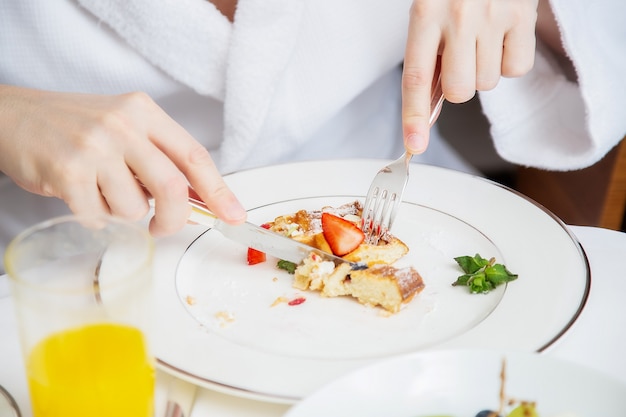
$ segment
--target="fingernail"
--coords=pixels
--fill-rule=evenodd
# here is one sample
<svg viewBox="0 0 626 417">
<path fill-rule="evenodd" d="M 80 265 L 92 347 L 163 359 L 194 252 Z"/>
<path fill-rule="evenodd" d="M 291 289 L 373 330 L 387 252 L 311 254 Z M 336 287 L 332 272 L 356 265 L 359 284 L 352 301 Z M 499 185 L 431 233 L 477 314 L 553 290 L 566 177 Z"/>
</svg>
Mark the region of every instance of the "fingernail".
<svg viewBox="0 0 626 417">
<path fill-rule="evenodd" d="M 426 149 L 427 143 L 425 137 L 421 135 L 416 133 L 412 133 L 407 136 L 405 141 L 405 145 L 408 150 L 412 153 L 422 153 Z"/>
</svg>

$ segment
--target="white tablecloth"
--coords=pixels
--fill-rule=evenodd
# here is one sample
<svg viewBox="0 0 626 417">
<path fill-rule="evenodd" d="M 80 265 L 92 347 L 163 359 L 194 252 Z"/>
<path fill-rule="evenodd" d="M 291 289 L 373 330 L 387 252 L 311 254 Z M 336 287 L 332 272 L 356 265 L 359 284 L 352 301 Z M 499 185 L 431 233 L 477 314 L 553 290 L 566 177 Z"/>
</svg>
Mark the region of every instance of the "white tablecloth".
<svg viewBox="0 0 626 417">
<path fill-rule="evenodd" d="M 626 346 L 626 265 L 623 261 L 626 256 L 626 234 L 599 228 L 572 226 L 572 230 L 579 240 L 589 259 L 592 280 L 589 298 L 579 318 L 560 340 L 543 353 L 572 361 L 614 376 L 626 383 L 626 361 L 624 357 Z M 19 349 L 15 319 L 6 276 L 0 276 L 0 384 L 10 391 L 16 399 L 25 417 L 31 417 L 22 358 Z M 267 403 L 241 398 L 199 388 L 189 417 L 207 417 L 211 416 L 230 417 L 280 417 L 289 409 L 288 405 Z M 157 380 L 157 417 L 163 416 L 167 388 L 173 379 L 160 371 Z"/>
</svg>

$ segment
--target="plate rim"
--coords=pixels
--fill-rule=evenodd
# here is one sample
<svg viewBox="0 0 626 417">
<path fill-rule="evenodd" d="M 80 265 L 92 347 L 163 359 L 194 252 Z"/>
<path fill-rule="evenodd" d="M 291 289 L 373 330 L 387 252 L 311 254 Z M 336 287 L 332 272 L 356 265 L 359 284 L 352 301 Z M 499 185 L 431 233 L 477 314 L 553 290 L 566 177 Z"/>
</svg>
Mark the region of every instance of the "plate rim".
<svg viewBox="0 0 626 417">
<path fill-rule="evenodd" d="M 503 184 L 498 183 L 490 179 L 484 178 L 483 180 L 507 191 L 531 203 L 540 209 L 562 228 L 576 246 L 581 255 L 581 259 L 585 265 L 585 273 L 586 275 L 585 286 L 581 301 L 576 311 L 564 328 L 542 346 L 535 351 L 540 353 L 545 351 L 557 342 L 573 325 L 582 313 L 588 301 L 591 288 L 592 278 L 591 270 L 588 256 L 584 248 L 577 237 L 564 221 L 542 204 L 518 191 Z"/>
</svg>

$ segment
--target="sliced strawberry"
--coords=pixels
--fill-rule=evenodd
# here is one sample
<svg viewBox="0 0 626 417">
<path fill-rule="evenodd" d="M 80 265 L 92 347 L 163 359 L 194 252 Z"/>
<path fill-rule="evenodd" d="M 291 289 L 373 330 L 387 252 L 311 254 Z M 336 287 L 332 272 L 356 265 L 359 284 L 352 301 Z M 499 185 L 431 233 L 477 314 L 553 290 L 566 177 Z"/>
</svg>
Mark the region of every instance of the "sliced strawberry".
<svg viewBox="0 0 626 417">
<path fill-rule="evenodd" d="M 247 261 L 248 265 L 253 265 L 261 263 L 266 261 L 266 254 L 263 252 L 252 248 L 248 248 L 247 257 Z"/>
<path fill-rule="evenodd" d="M 329 213 L 322 213 L 322 229 L 324 237 L 328 243 L 333 253 L 338 256 L 343 256 L 355 250 L 363 241 L 365 237 L 363 232 L 354 224 L 342 218 Z"/>
<path fill-rule="evenodd" d="M 266 260 L 266 254 L 263 252 L 252 248 L 248 248 L 247 257 L 247 261 L 248 265 L 253 265 L 267 261 Z M 265 223 L 260 226 L 261 227 L 267 229 L 269 229 L 271 224 Z"/>
</svg>

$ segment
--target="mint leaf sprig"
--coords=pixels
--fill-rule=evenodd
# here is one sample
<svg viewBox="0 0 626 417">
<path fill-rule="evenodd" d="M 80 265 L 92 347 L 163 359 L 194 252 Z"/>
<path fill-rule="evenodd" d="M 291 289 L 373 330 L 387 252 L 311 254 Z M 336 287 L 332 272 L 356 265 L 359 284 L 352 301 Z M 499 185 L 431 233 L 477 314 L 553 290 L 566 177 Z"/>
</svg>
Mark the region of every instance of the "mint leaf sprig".
<svg viewBox="0 0 626 417">
<path fill-rule="evenodd" d="M 486 293 L 494 289 L 498 285 L 512 281 L 518 278 L 518 275 L 511 273 L 503 264 L 497 264 L 495 258 L 486 259 L 477 254 L 474 256 L 463 256 L 454 258 L 463 271 L 464 275 L 459 276 L 452 286 L 468 286 L 471 293 Z"/>
<path fill-rule="evenodd" d="M 294 263 L 289 261 L 283 260 L 279 260 L 277 263 L 277 267 L 286 271 L 290 274 L 295 274 L 295 269 L 296 271 L 297 265 Z"/>
</svg>

